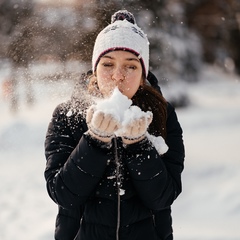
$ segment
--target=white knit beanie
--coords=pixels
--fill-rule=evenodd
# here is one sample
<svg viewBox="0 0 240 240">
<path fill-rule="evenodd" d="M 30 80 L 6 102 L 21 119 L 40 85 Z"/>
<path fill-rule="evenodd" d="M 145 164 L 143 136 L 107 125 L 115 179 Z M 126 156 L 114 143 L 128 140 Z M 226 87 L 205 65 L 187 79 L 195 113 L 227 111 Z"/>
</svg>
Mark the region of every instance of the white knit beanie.
<svg viewBox="0 0 240 240">
<path fill-rule="evenodd" d="M 112 15 L 112 23 L 102 30 L 98 35 L 96 39 L 93 51 L 92 62 L 92 69 L 94 73 L 98 63 L 101 57 L 108 52 L 113 51 L 119 50 L 123 50 L 131 52 L 135 54 L 140 59 L 145 77 L 147 77 L 149 68 L 149 43 L 146 34 L 136 25 L 134 16 L 129 12 L 125 10 L 121 10 Z"/>
</svg>

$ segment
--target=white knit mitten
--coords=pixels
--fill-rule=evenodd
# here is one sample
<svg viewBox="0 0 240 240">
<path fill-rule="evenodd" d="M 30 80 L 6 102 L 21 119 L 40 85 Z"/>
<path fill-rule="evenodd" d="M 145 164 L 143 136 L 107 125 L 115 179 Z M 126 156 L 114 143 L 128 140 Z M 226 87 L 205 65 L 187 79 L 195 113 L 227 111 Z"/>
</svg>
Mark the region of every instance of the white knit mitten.
<svg viewBox="0 0 240 240">
<path fill-rule="evenodd" d="M 142 114 L 139 115 L 139 114 L 135 117 L 126 121 L 123 125 L 120 135 L 121 135 L 123 143 L 126 144 L 132 144 L 138 142 L 142 140 L 146 137 L 146 133 L 149 126 L 152 121 L 152 113 L 148 112 L 143 112 L 141 111 Z"/>
<path fill-rule="evenodd" d="M 109 113 L 105 113 L 101 110 L 96 110 L 94 106 L 91 106 L 87 111 L 86 120 L 89 129 L 88 132 L 92 137 L 100 141 L 107 143 L 109 143 L 114 136 L 114 132 L 119 128 L 120 124 L 117 119 L 113 115 Z"/>
</svg>

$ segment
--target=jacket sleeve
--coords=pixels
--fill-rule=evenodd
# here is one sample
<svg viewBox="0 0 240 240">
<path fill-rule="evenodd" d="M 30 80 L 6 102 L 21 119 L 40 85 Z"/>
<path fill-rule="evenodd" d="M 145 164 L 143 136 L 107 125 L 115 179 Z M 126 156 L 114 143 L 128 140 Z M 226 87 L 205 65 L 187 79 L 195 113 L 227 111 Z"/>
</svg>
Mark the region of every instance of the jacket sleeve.
<svg viewBox="0 0 240 240">
<path fill-rule="evenodd" d="M 152 210 L 159 210 L 171 205 L 180 193 L 181 191 L 181 173 L 183 169 L 184 153 L 184 148 L 182 136 L 182 131 L 173 107 L 169 104 L 168 108 L 167 129 L 167 135 L 166 142 L 169 148 L 169 150 L 164 155 L 160 156 L 156 150 L 149 141 L 145 139 L 143 142 L 129 145 L 126 150 L 126 156 L 128 168 L 132 178 L 137 193 L 145 205 Z"/>
<path fill-rule="evenodd" d="M 47 162 L 45 172 L 45 177 L 47 184 L 47 189 L 50 196 L 56 203 L 64 208 L 71 208 L 83 204 L 92 193 L 103 174 L 107 165 L 108 153 L 109 150 L 100 146 L 99 143 L 90 138 L 89 136 L 84 134 L 84 129 L 80 126 L 84 124 L 79 123 L 76 127 L 73 126 L 74 122 L 69 121 L 64 107 L 61 105 L 56 108 L 53 114 L 53 116 L 48 128 L 45 143 L 45 154 Z M 79 141 L 76 141 L 72 133 L 71 128 L 75 128 L 75 131 L 81 132 Z"/>
</svg>

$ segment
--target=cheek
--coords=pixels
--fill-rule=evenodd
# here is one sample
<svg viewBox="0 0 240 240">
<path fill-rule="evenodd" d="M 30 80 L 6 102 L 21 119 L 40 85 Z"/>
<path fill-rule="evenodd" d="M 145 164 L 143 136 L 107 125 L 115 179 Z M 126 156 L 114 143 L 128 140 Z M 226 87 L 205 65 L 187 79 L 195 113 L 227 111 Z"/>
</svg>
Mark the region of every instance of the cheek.
<svg viewBox="0 0 240 240">
<path fill-rule="evenodd" d="M 100 91 L 103 95 L 104 96 L 108 96 L 111 92 L 115 86 L 112 81 L 107 78 L 102 76 L 98 76 L 97 79 L 98 87 Z"/>
<path fill-rule="evenodd" d="M 96 73 L 97 77 L 98 85 L 100 87 L 104 86 L 109 82 L 109 78 L 108 74 L 104 73 L 106 72 L 101 71 L 97 71 L 97 75 Z"/>
<path fill-rule="evenodd" d="M 134 96 L 138 89 L 140 85 L 140 82 L 142 81 L 138 80 L 133 80 L 128 82 L 124 85 L 123 89 L 123 93 L 127 96 L 129 97 L 127 98 L 132 98 Z"/>
</svg>

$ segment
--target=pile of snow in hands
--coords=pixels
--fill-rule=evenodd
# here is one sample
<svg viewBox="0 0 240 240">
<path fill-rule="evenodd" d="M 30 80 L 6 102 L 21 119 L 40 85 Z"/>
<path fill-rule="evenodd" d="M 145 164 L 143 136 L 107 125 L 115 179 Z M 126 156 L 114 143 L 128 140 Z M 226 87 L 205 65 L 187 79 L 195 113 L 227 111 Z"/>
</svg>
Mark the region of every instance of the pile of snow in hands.
<svg viewBox="0 0 240 240">
<path fill-rule="evenodd" d="M 96 114 L 99 111 L 104 112 L 104 113 L 113 115 L 115 119 L 116 119 L 121 123 L 121 127 L 115 133 L 116 137 L 117 136 L 121 135 L 122 132 L 125 132 L 125 128 L 133 121 L 136 119 L 145 118 L 143 119 L 147 120 L 152 117 L 152 112 L 148 111 L 146 112 L 142 111 L 139 107 L 132 105 L 132 100 L 128 99 L 127 97 L 120 92 L 118 88 L 115 88 L 112 94 L 109 98 L 101 100 L 97 100 L 96 103 L 95 110 Z M 152 143 L 160 155 L 164 154 L 168 149 L 168 147 L 165 143 L 164 139 L 160 136 L 157 137 L 152 135 L 147 132 L 146 135 L 148 138 Z"/>
</svg>

